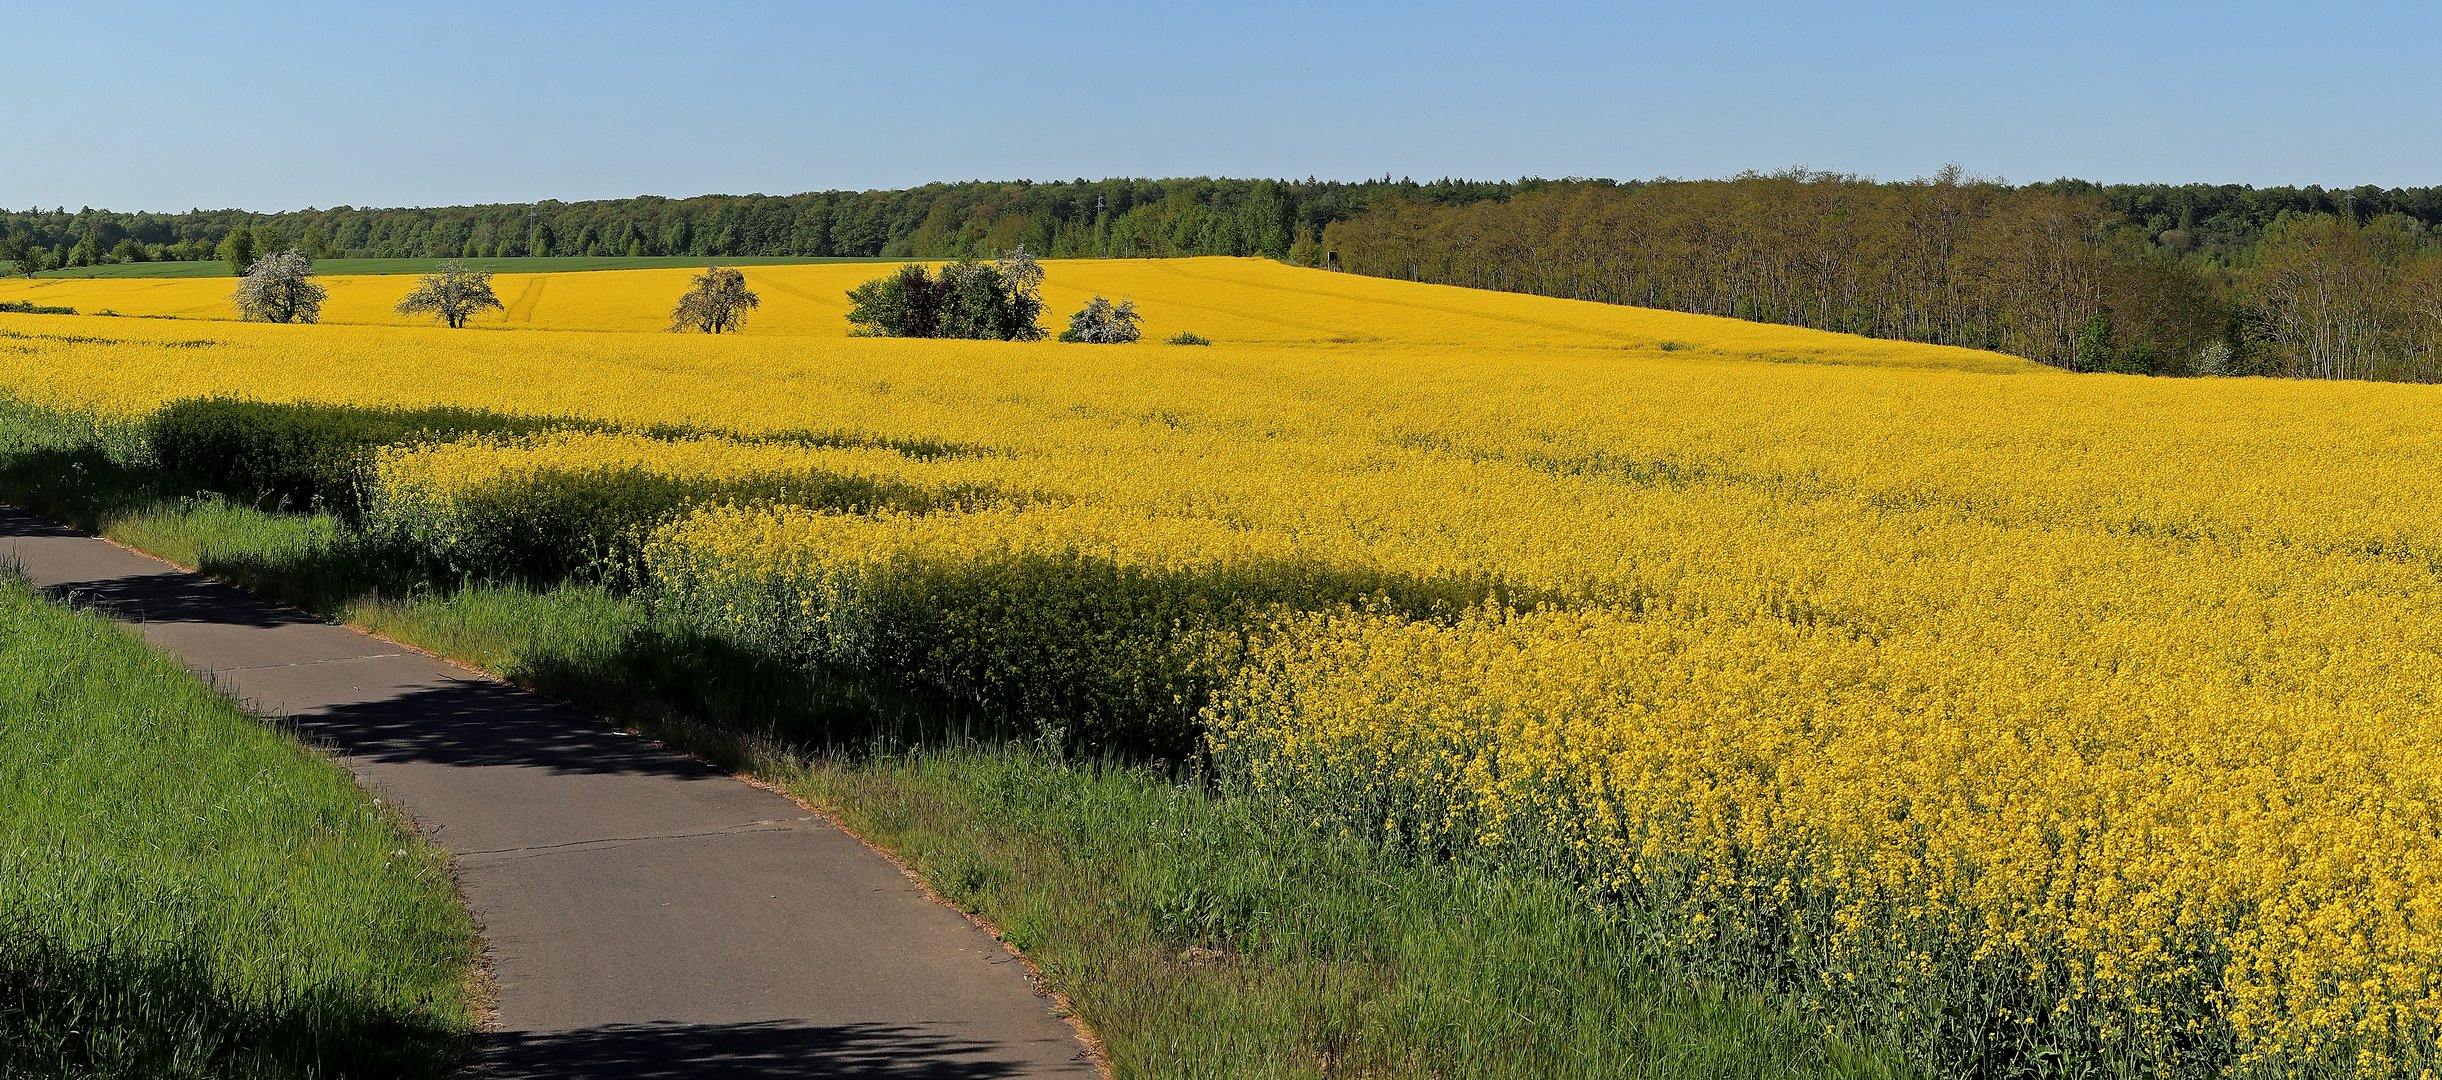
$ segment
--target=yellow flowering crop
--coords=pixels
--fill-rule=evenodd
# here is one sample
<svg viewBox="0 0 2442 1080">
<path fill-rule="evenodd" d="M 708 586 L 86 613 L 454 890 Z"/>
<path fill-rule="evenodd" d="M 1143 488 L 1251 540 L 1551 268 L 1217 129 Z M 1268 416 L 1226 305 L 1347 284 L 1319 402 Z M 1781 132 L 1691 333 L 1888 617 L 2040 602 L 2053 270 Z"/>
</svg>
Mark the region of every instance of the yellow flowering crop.
<svg viewBox="0 0 2442 1080">
<path fill-rule="evenodd" d="M 2000 371 L 2027 370 L 2032 362 L 1992 353 L 1854 337 L 1692 315 L 1307 271 L 1264 260 L 1211 257 L 1169 260 L 1062 260 L 1046 263 L 1046 323 L 1057 323 L 1096 294 L 1137 299 L 1149 343 L 1187 329 L 1219 342 L 1331 346 L 1417 344 L 1475 347 L 1487 344 L 1690 352 L 1812 362 L 1925 365 Z M 660 332 L 695 270 L 657 269 L 500 275 L 492 279 L 504 310 L 476 315 L 469 328 Z M 77 279 L 0 279 L 0 300 L 196 321 L 234 319 L 231 278 L 85 278 Z M 893 270 L 889 264 L 837 263 L 743 267 L 741 271 L 762 302 L 746 331 L 749 336 L 847 337 L 848 289 Z M 331 294 L 323 309 L 324 324 L 431 327 L 431 318 L 398 315 L 392 308 L 416 280 L 408 274 L 318 277 Z"/>
<path fill-rule="evenodd" d="M 195 394 L 375 405 L 449 404 L 581 419 L 600 430 L 393 448 L 375 463 L 375 516 L 437 548 L 471 535 L 513 555 L 607 521 L 662 610 L 781 657 L 886 672 L 1031 725 L 1178 751 L 1200 731 L 1225 783 L 1292 819 L 1439 858 L 1481 859 L 1568 874 L 1673 963 L 1799 993 L 1834 1022 L 1908 1037 L 1939 1070 L 2415 1076 L 2436 1063 L 2442 975 L 2442 524 L 2442 389 L 2406 385 L 2066 376 L 1999 356 L 1686 316 L 1206 260 L 1049 264 L 1053 311 L 1091 292 L 1131 296 L 1148 312 L 1147 342 L 1129 347 L 850 339 L 839 294 L 874 266 L 748 268 L 766 306 L 742 337 L 660 335 L 658 271 L 500 279 L 542 333 L 0 315 L 0 389 L 42 405 L 126 420 Z M 0 285 L 0 298 L 141 311 L 140 301 L 43 290 L 137 286 L 105 281 Z M 341 307 L 360 280 L 333 280 L 333 322 L 389 323 L 385 300 Z M 1214 338 L 1210 349 L 1152 344 L 1177 328 Z"/>
</svg>

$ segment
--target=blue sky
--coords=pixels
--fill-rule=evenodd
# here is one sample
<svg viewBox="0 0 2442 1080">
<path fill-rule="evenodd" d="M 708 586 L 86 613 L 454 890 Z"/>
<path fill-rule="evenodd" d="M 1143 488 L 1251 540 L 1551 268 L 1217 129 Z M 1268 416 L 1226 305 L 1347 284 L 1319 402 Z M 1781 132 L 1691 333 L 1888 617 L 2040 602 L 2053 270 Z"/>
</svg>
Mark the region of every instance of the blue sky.
<svg viewBox="0 0 2442 1080">
<path fill-rule="evenodd" d="M 2151 3 L 1207 4 L 1170 11 L 1132 3 L 704 3 L 0 4 L 12 91 L 0 132 L 0 205 L 119 208 L 378 206 L 905 186 L 930 180 L 1136 175 L 1705 177 L 1799 165 L 1905 179 L 1955 161 L 1978 173 L 2029 179 L 2442 185 L 2442 3 Z"/>
</svg>

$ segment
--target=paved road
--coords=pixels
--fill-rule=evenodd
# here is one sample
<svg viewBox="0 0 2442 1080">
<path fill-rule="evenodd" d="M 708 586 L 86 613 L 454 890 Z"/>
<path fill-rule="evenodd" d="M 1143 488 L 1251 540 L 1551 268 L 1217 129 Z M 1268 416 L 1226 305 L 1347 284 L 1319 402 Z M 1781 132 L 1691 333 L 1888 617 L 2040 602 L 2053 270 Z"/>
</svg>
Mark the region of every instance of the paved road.
<svg viewBox="0 0 2442 1080">
<path fill-rule="evenodd" d="M 291 717 L 307 737 L 328 744 L 369 788 L 396 800 L 439 844 L 456 854 L 463 890 L 488 941 L 500 1029 L 487 1037 L 478 1075 L 489 1077 L 1018 1077 L 1095 1075 L 1078 1041 L 1008 951 L 959 915 L 925 898 L 893 865 L 789 801 L 522 690 L 0 506 L 0 558 L 15 558 L 39 589 L 108 609 L 259 713 Z"/>
</svg>

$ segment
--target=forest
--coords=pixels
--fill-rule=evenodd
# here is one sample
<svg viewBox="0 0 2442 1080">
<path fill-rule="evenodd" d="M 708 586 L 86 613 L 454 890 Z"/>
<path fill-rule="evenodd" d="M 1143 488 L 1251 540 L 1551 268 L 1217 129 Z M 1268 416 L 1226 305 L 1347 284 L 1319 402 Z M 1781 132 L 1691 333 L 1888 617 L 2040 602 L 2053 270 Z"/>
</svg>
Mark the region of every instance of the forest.
<svg viewBox="0 0 2442 1080">
<path fill-rule="evenodd" d="M 111 262 L 214 259 L 233 232 L 250 230 L 256 252 L 297 246 L 313 257 L 742 256 L 985 258 L 1021 246 L 1046 257 L 1260 256 L 1381 276 L 1666 308 L 1907 340 L 1991 348 L 2069 368 L 2172 375 L 2249 374 L 2424 380 L 2442 379 L 2442 188 L 2107 185 L 2067 179 L 2018 186 L 1953 169 L 1899 183 L 1803 169 L 1714 180 L 1347 181 L 1189 178 L 938 183 L 900 190 L 584 201 L 430 208 L 126 213 L 61 208 L 0 213 L 0 261 L 51 269 Z"/>
<path fill-rule="evenodd" d="M 337 208 L 264 214 L 230 210 L 161 214 L 55 209 L 0 214 L 0 235 L 18 236 L 49 251 L 52 267 L 147 259 L 210 259 L 221 240 L 240 225 L 254 228 L 264 250 L 294 243 L 315 254 L 373 257 L 666 256 L 954 257 L 994 255 L 1022 244 L 1044 257 L 1121 257 L 1223 254 L 1285 258 L 1306 254 L 1325 227 L 1385 198 L 1447 206 L 1508 197 L 1546 182 L 1394 181 L 1386 178 L 1359 182 L 1208 179 L 1113 179 L 1100 181 L 939 183 L 901 190 L 614 200 L 402 209 Z"/>
<path fill-rule="evenodd" d="M 1502 200 L 1447 206 L 1394 196 L 1327 227 L 1323 244 L 1344 269 L 1383 276 L 1687 311 L 1906 340 L 1993 349 L 2076 370 L 2175 375 L 2253 374 L 2432 381 L 2442 374 L 2442 195 L 2434 189 L 2337 191 L 2188 186 L 2102 186 L 2072 181 L 2014 187 L 1951 170 L 1926 179 L 1892 184 L 1838 174 L 1794 172 L 1718 181 L 1550 185 Z"/>
</svg>

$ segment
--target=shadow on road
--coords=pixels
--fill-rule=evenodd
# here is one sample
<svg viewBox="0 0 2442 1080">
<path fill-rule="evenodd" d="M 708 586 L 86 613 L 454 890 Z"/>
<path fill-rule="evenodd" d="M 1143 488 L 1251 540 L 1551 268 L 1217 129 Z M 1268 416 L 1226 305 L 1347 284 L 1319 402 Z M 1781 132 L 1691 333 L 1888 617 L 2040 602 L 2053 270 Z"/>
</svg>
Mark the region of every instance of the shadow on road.
<svg viewBox="0 0 2442 1080">
<path fill-rule="evenodd" d="M 62 583 L 41 590 L 49 599 L 95 610 L 121 621 L 161 623 L 184 622 L 262 628 L 321 622 L 295 609 L 264 603 L 228 585 L 182 573 L 165 571 L 106 580 Z"/>
<path fill-rule="evenodd" d="M 992 1045 L 917 1028 L 876 1024 L 822 1025 L 767 1022 L 694 1025 L 662 1024 L 618 1025 L 549 1033 L 496 1033 L 485 1036 L 481 1058 L 467 1076 L 484 1080 L 541 1080 L 545 1078 L 618 1077 L 639 1080 L 755 1080 L 817 1077 L 844 1080 L 919 1080 L 1016 1076 L 1019 1066 L 991 1058 Z"/>
<path fill-rule="evenodd" d="M 728 775 L 709 765 L 671 753 L 650 742 L 621 733 L 603 721 L 517 687 L 470 676 L 465 679 L 400 688 L 371 687 L 363 700 L 326 706 L 291 715 L 289 722 L 299 734 L 350 756 L 383 763 L 531 767 L 555 772 L 662 776 L 685 780 L 724 778 Z M 419 657 L 399 662 L 423 667 L 432 664 Z M 252 679 L 276 677 L 252 671 Z"/>
</svg>

